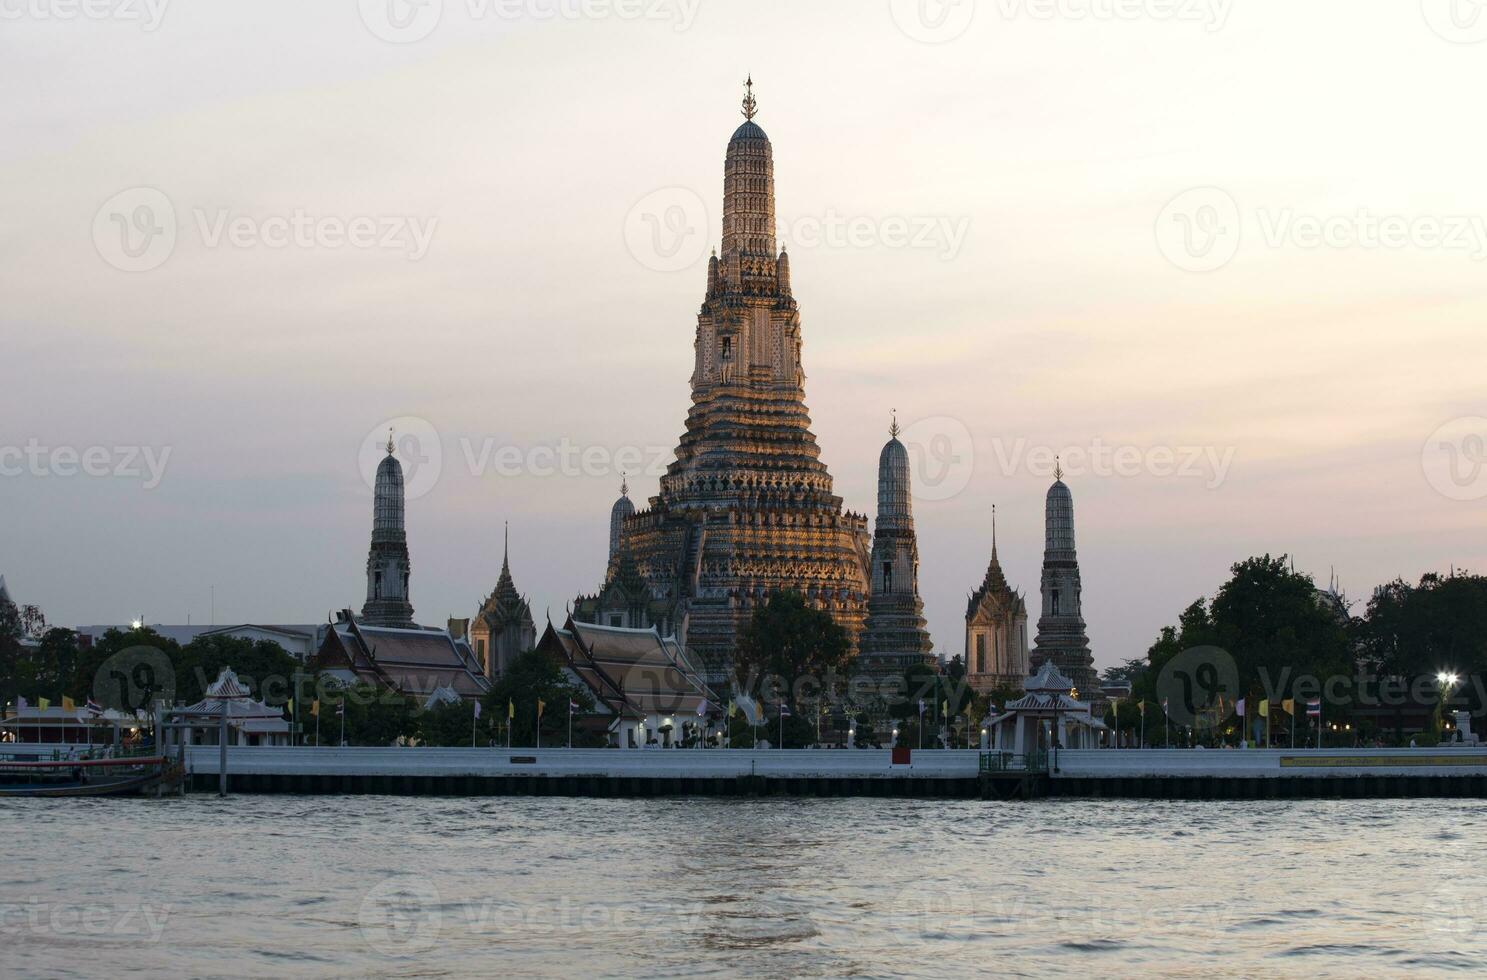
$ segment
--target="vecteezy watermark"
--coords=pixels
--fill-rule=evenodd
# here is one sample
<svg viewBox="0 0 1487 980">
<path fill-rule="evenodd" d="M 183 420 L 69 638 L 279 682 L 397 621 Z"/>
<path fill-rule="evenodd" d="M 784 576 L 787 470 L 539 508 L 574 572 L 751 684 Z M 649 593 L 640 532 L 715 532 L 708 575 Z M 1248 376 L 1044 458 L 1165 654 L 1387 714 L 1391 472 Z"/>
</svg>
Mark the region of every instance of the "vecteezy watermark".
<svg viewBox="0 0 1487 980">
<path fill-rule="evenodd" d="M 405 873 L 383 880 L 367 892 L 357 912 L 361 934 L 373 951 L 387 957 L 416 955 L 433 949 L 444 935 L 455 933 L 497 940 L 507 938 L 529 940 L 535 937 L 556 938 L 623 932 L 686 935 L 694 932 L 706 911 L 702 903 L 674 904 L 642 897 L 625 897 L 607 903 L 586 895 L 581 901 L 569 895 L 547 895 L 538 900 L 524 901 L 507 898 L 485 898 L 445 903 L 433 879 Z"/>
<path fill-rule="evenodd" d="M 129 906 L 108 905 L 100 903 L 78 904 L 53 901 L 32 896 L 25 901 L 0 901 L 0 936 L 16 937 L 22 935 L 51 937 L 55 939 L 95 939 L 108 941 L 157 942 L 161 939 L 171 912 L 170 907 L 145 905 Z"/>
<path fill-rule="evenodd" d="M 1225 27 L 1236 0 L 994 0 L 998 13 L 1003 20 L 1023 18 L 1048 21 L 1058 20 L 1065 21 L 1126 22 L 1145 21 L 1200 24 L 1207 32 L 1217 32 Z"/>
<path fill-rule="evenodd" d="M 421 876 L 403 875 L 384 880 L 368 891 L 359 906 L 358 922 L 362 936 L 373 950 L 385 956 L 408 956 L 428 952 L 437 945 L 443 926 L 440 894 L 432 880 Z"/>
<path fill-rule="evenodd" d="M 460 435 L 454 440 L 459 452 L 450 459 L 463 463 L 466 475 L 475 478 L 613 478 L 642 476 L 659 477 L 666 473 L 675 450 L 666 446 L 618 446 L 582 445 L 564 437 L 553 443 L 519 445 L 491 436 Z M 414 415 L 389 420 L 375 427 L 362 439 L 358 455 L 359 470 L 368 489 L 375 489 L 381 469 L 389 456 L 395 457 L 401 470 L 406 501 L 421 498 L 434 489 L 446 469 L 443 437 L 431 422 Z"/>
<path fill-rule="evenodd" d="M 159 29 L 171 0 L 0 0 L 0 21 L 18 21 L 23 20 L 68 22 L 76 20 L 111 21 L 136 24 L 146 33 Z"/>
<path fill-rule="evenodd" d="M 470 22 L 527 20 L 536 22 L 590 20 L 637 21 L 671 23 L 678 32 L 689 30 L 695 19 L 702 0 L 464 0 L 463 4 L 449 3 L 451 9 L 461 8 Z M 390 43 L 413 43 L 428 38 L 443 22 L 446 11 L 445 0 L 358 0 L 362 22 L 375 37 Z"/>
<path fill-rule="evenodd" d="M 967 236 L 971 220 L 967 215 L 956 218 L 940 215 L 870 217 L 862 215 L 847 217 L 830 208 L 824 215 L 800 216 L 780 222 L 778 237 L 782 244 L 797 249 L 836 248 L 910 250 L 934 251 L 941 260 L 950 261 L 958 256 Z"/>
<path fill-rule="evenodd" d="M 168 655 L 158 648 L 143 645 L 130 647 L 113 654 L 95 672 L 92 690 L 93 699 L 101 707 L 129 714 L 145 711 L 157 700 L 175 701 L 176 679 L 174 668 Z"/>
<path fill-rule="evenodd" d="M 949 882 L 916 880 L 900 887 L 880 914 L 887 933 L 903 943 L 921 946 L 925 939 L 983 941 L 989 938 L 1037 935 L 1046 942 L 1132 939 L 1173 933 L 1223 935 L 1230 929 L 1236 914 L 1232 906 L 1221 903 L 1169 907 L 1147 904 L 1123 906 L 1102 901 L 1042 903 L 1021 895 L 980 891 Z"/>
<path fill-rule="evenodd" d="M 1428 439 L 1422 451 L 1422 470 L 1427 480 L 1435 490 L 1450 499 L 1460 501 L 1474 501 L 1487 497 L 1487 417 L 1469 416 L 1452 420 L 1439 427 Z"/>
<path fill-rule="evenodd" d="M 429 253 L 439 218 L 404 215 L 317 215 L 298 208 L 287 214 L 259 216 L 236 213 L 230 208 L 192 208 L 186 228 L 194 231 L 203 248 L 332 250 L 347 249 L 401 252 L 411 261 L 419 261 Z M 160 267 L 173 256 L 181 231 L 175 206 L 165 193 L 154 187 L 136 187 L 122 191 L 103 203 L 95 214 L 92 231 L 95 248 L 109 265 L 126 272 L 146 272 Z"/>
<path fill-rule="evenodd" d="M 1450 42 L 1458 44 L 1476 44 L 1487 40 L 1487 0 L 1421 0 L 1420 5 L 1422 14 L 1426 22 L 1437 35 Z"/>
<path fill-rule="evenodd" d="M 643 267 L 660 272 L 674 272 L 693 267 L 707 255 L 710 234 L 707 208 L 701 196 L 693 190 L 682 187 L 666 187 L 649 193 L 636 202 L 627 213 L 623 227 L 624 240 L 630 253 Z"/>
<path fill-rule="evenodd" d="M 1087 446 L 1069 445 L 1060 448 L 1044 445 L 1031 445 L 1027 439 L 1020 438 L 1009 444 L 999 437 L 992 442 L 1001 474 L 1009 477 L 1023 471 L 1050 480 L 1060 471 L 1067 477 L 1126 478 L 1149 476 L 1161 479 L 1181 479 L 1202 480 L 1207 489 L 1216 489 L 1224 483 L 1237 453 L 1236 447 L 1189 445 L 1168 446 L 1112 445 L 1097 437 Z"/>
<path fill-rule="evenodd" d="M 970 27 L 976 14 L 976 0 L 888 0 L 890 15 L 900 31 L 913 40 L 928 44 L 941 44 L 960 38 Z"/>
<path fill-rule="evenodd" d="M 1192 272 L 1211 272 L 1228 264 L 1238 252 L 1242 235 L 1242 225 L 1238 206 L 1233 197 L 1221 189 L 1214 187 L 1200 187 L 1185 191 L 1169 201 L 1157 218 L 1155 231 L 1158 248 L 1167 259 L 1179 268 Z"/>
<path fill-rule="evenodd" d="M 1233 656 L 1219 647 L 1201 646 L 1183 651 L 1164 665 L 1157 678 L 1156 695 L 1167 716 L 1180 725 L 1200 729 L 1219 726 L 1234 714 L 1237 702 L 1241 698 L 1238 668 Z"/>
<path fill-rule="evenodd" d="M 926 501 L 946 501 L 958 496 L 969 484 L 974 474 L 975 462 L 974 442 L 968 427 L 958 419 L 945 416 L 933 416 L 911 423 L 897 435 L 908 452 L 911 471 L 911 491 L 915 499 Z"/>
<path fill-rule="evenodd" d="M 1228 265 L 1239 252 L 1248 219 L 1257 235 L 1251 236 L 1270 249 L 1406 250 L 1460 252 L 1479 262 L 1487 259 L 1487 216 L 1463 214 L 1378 214 L 1365 207 L 1351 213 L 1307 214 L 1292 208 L 1259 209 L 1251 214 L 1243 213 L 1232 195 L 1216 186 L 1186 190 L 1167 203 L 1156 221 L 1157 248 L 1173 265 L 1188 272 L 1209 273 Z"/>
<path fill-rule="evenodd" d="M 163 481 L 173 447 L 127 446 L 45 446 L 32 437 L 24 446 L 0 445 L 0 477 L 68 478 L 77 476 L 141 480 L 143 489 L 154 490 Z"/>
<path fill-rule="evenodd" d="M 432 491 L 437 484 L 443 468 L 443 445 L 438 430 L 427 420 L 412 415 L 388 420 L 369 431 L 361 442 L 358 455 L 359 469 L 368 488 L 375 490 L 384 461 L 391 457 L 396 460 L 403 485 L 405 500 L 417 500 Z"/>
</svg>

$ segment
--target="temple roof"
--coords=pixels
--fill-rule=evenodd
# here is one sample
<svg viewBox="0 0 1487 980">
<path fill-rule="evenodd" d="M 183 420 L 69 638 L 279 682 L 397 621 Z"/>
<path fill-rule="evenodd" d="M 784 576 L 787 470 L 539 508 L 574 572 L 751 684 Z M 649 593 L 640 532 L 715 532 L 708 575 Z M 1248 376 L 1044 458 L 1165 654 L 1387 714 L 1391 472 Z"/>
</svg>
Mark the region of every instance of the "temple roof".
<svg viewBox="0 0 1487 980">
<path fill-rule="evenodd" d="M 738 142 L 746 140 L 759 140 L 768 141 L 768 136 L 759 125 L 750 120 L 739 126 L 731 137 L 730 142 Z"/>
<path fill-rule="evenodd" d="M 540 647 L 552 655 L 561 655 L 569 668 L 613 714 L 631 719 L 657 715 L 694 716 L 718 704 L 685 651 L 674 638 L 662 638 L 657 630 L 624 629 L 577 622 L 570 617 L 562 630 L 549 625 Z"/>
</svg>

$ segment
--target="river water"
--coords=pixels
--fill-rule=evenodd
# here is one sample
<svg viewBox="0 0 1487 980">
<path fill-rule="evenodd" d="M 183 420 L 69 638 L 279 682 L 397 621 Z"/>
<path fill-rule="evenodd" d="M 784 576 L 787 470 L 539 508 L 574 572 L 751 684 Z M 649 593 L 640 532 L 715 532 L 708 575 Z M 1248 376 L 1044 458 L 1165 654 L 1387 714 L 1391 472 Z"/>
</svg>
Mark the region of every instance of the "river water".
<svg viewBox="0 0 1487 980">
<path fill-rule="evenodd" d="M 440 799 L 241 796 L 222 801 L 205 795 L 175 800 L 0 801 L 0 977 L 158 973 L 176 976 L 795 976 L 808 975 L 1357 976 L 1487 972 L 1487 809 L 1478 801 L 1311 801 L 1247 803 L 1048 800 L 1030 803 L 833 800 Z"/>
</svg>

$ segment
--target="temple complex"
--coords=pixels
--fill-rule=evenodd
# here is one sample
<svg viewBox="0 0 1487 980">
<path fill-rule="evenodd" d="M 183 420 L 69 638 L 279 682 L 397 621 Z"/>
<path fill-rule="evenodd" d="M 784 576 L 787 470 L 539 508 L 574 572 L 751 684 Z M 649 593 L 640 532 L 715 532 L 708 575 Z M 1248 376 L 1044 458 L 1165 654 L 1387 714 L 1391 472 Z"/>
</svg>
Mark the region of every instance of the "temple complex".
<svg viewBox="0 0 1487 980">
<path fill-rule="evenodd" d="M 387 454 L 377 469 L 374 490 L 374 521 L 367 565 L 367 585 L 366 600 L 362 609 L 362 619 L 367 625 L 406 628 L 414 627 L 409 591 L 411 566 L 405 527 L 405 486 L 402 466 L 395 456 L 394 440 L 390 432 L 387 447 Z"/>
<path fill-rule="evenodd" d="M 537 637 L 529 603 L 516 589 L 510 567 L 508 528 L 503 549 L 503 562 L 497 585 L 484 602 L 469 628 L 471 646 L 487 678 L 494 679 L 504 673 L 515 658 L 536 647 Z"/>
<path fill-rule="evenodd" d="M 980 695 L 1000 688 L 1021 687 L 1029 672 L 1029 660 L 1027 630 L 1028 615 L 1024 598 L 1009 585 L 999 560 L 996 533 L 996 515 L 993 507 L 991 559 L 983 583 L 969 598 L 966 617 L 965 660 L 968 684 Z"/>
<path fill-rule="evenodd" d="M 860 641 L 859 669 L 873 676 L 901 676 L 914 663 L 934 664 L 935 659 L 918 586 L 919 555 L 912 511 L 910 458 L 907 449 L 898 438 L 900 431 L 896 417 L 890 431 L 891 438 L 880 454 L 878 477 L 878 508 L 871 557 L 871 589 L 864 632 Z"/>
<path fill-rule="evenodd" d="M 789 256 L 776 248 L 773 145 L 754 119 L 758 108 L 750 83 L 743 110 L 745 121 L 734 133 L 726 150 L 722 244 L 708 264 L 706 294 L 697 320 L 691 406 L 675 459 L 645 509 L 619 516 L 605 586 L 598 595 L 577 600 L 574 618 L 672 634 L 698 655 L 708 683 L 721 684 L 728 678 L 737 634 L 772 592 L 792 589 L 840 623 L 856 641 L 867 615 L 869 540 L 866 517 L 845 511 L 812 433 L 804 396 L 801 315 L 792 291 Z"/>
<path fill-rule="evenodd" d="M 1045 521 L 1045 553 L 1041 581 L 1042 609 L 1029 667 L 1036 674 L 1050 660 L 1073 685 L 1074 697 L 1099 705 L 1100 689 L 1082 613 L 1082 586 L 1076 548 L 1072 494 L 1064 482 L 1060 468 L 1046 498 Z"/>
</svg>

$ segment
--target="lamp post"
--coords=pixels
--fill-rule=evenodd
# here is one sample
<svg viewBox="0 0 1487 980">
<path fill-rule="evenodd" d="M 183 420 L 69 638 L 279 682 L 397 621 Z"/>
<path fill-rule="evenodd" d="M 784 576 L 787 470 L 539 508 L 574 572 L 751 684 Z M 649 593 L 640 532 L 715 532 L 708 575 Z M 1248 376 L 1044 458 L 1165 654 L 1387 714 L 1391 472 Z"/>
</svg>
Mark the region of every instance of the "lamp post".
<svg viewBox="0 0 1487 980">
<path fill-rule="evenodd" d="M 1436 711 L 1436 717 L 1438 733 L 1438 741 L 1444 741 L 1441 737 L 1444 733 L 1444 708 L 1460 678 L 1455 672 L 1443 671 L 1437 674 L 1437 679 L 1440 689 L 1440 696 Z"/>
</svg>

